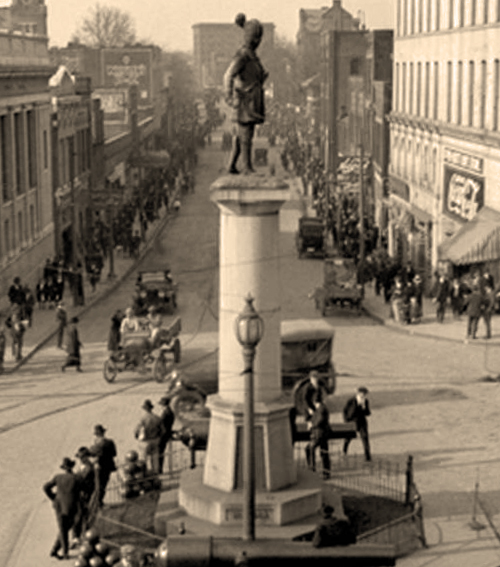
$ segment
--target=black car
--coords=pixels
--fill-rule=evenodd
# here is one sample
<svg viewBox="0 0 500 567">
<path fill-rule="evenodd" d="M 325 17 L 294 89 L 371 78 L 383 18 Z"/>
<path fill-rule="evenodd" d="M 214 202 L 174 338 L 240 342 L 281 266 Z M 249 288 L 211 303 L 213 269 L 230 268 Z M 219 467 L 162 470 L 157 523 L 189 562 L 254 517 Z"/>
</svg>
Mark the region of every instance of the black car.
<svg viewBox="0 0 500 567">
<path fill-rule="evenodd" d="M 173 281 L 169 268 L 164 270 L 148 271 L 141 271 L 138 276 L 133 301 L 134 312 L 137 316 L 146 315 L 150 307 L 154 307 L 158 312 L 172 315 L 177 307 L 177 284 Z"/>
</svg>

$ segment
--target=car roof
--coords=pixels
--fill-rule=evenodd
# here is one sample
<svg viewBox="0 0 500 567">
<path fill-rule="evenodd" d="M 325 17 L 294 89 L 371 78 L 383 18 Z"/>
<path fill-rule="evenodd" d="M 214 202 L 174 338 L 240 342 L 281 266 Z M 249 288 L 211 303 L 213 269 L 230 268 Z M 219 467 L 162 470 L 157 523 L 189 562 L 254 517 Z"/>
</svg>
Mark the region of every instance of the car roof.
<svg viewBox="0 0 500 567">
<path fill-rule="evenodd" d="M 335 332 L 333 326 L 321 319 L 296 319 L 294 320 L 289 320 L 281 321 L 281 342 L 297 342 L 307 340 L 318 340 L 333 339 Z"/>
</svg>

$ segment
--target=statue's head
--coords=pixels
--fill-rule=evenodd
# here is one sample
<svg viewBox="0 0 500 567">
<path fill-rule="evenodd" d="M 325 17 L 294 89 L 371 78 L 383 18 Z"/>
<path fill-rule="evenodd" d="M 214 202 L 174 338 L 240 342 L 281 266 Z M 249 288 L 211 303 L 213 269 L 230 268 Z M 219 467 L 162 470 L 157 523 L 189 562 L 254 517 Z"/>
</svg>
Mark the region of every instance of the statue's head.
<svg viewBox="0 0 500 567">
<path fill-rule="evenodd" d="M 253 50 L 257 49 L 262 39 L 263 33 L 263 26 L 257 19 L 247 20 L 245 14 L 239 13 L 235 19 L 235 23 L 239 26 L 243 28 L 244 32 L 244 45 L 249 48 Z"/>
</svg>

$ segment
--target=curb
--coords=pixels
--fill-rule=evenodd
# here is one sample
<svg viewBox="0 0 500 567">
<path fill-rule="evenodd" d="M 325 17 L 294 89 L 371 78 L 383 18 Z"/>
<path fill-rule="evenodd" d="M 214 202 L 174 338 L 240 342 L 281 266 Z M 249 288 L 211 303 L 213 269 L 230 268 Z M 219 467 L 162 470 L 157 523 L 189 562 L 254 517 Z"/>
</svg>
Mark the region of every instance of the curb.
<svg viewBox="0 0 500 567">
<path fill-rule="evenodd" d="M 113 283 L 98 296 L 94 296 L 83 308 L 76 312 L 73 316 L 80 317 L 84 315 L 88 311 L 101 301 L 109 297 L 128 276 L 132 273 L 148 252 L 153 242 L 161 231 L 165 228 L 171 218 L 176 215 L 167 212 L 154 229 L 152 234 L 145 243 L 138 256 L 133 261 L 131 265 L 127 268 L 123 274 L 117 277 Z M 57 335 L 57 328 L 55 328 L 47 333 L 49 334 L 39 342 L 16 364 L 12 367 L 4 370 L 3 375 L 9 375 L 14 373 L 26 363 L 42 348 Z"/>
</svg>

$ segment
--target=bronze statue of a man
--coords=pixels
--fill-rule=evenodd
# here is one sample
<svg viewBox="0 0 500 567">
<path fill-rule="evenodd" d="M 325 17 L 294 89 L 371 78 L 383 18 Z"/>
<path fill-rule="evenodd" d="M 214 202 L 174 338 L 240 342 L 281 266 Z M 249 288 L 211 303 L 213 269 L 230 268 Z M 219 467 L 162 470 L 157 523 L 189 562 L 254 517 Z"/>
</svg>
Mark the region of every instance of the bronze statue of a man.
<svg viewBox="0 0 500 567">
<path fill-rule="evenodd" d="M 255 125 L 263 123 L 265 119 L 264 96 L 263 85 L 268 75 L 255 52 L 261 41 L 263 33 L 263 26 L 259 21 L 254 19 L 247 21 L 244 14 L 238 14 L 235 20 L 236 24 L 244 29 L 244 44 L 236 53 L 224 76 L 224 90 L 226 102 L 234 109 L 233 119 L 237 124 L 237 132 L 234 137 L 231 157 L 229 167 L 229 173 L 235 174 L 239 173 L 236 164 L 241 153 L 242 159 L 242 174 L 248 174 L 254 172 L 251 157 L 252 147 Z"/>
</svg>

